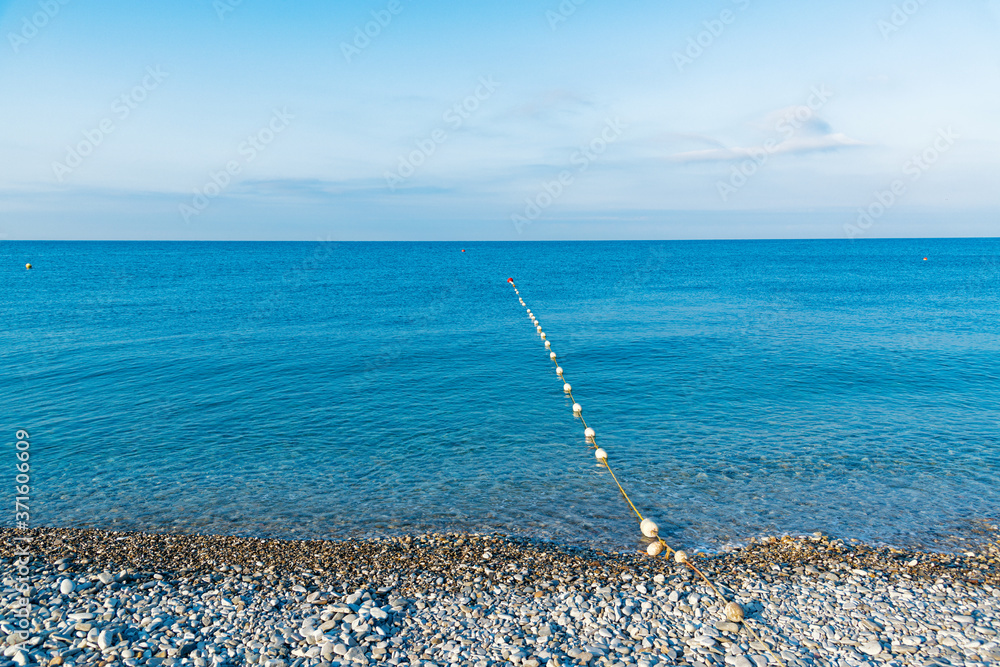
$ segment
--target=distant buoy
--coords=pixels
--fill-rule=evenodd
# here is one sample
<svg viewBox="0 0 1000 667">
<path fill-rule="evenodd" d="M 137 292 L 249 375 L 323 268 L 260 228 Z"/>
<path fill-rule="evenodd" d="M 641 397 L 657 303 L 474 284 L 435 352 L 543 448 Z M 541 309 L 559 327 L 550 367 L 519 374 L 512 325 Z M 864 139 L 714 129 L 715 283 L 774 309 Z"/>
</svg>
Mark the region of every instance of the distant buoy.
<svg viewBox="0 0 1000 667">
<path fill-rule="evenodd" d="M 514 283 L 513 279 L 514 278 L 510 277 L 507 282 L 513 285 Z"/>
<path fill-rule="evenodd" d="M 573 411 L 576 413 L 581 413 L 582 411 L 582 406 L 578 403 L 574 403 L 572 407 Z"/>
<path fill-rule="evenodd" d="M 556 374 L 560 376 L 563 375 L 563 370 L 561 366 L 557 366 L 556 369 Z"/>
<path fill-rule="evenodd" d="M 543 330 L 543 332 L 541 332 L 540 337 L 544 340 L 546 339 L 546 335 Z"/>
<path fill-rule="evenodd" d="M 599 447 L 595 452 L 595 458 L 600 461 L 606 460 L 607 456 L 606 451 Z"/>
<path fill-rule="evenodd" d="M 927 261 L 928 259 L 929 258 L 925 257 L 924 256 L 923 261 Z"/>
<path fill-rule="evenodd" d="M 588 427 L 585 430 L 585 437 L 589 439 L 593 439 L 596 435 L 595 429 Z"/>
<path fill-rule="evenodd" d="M 649 519 L 643 519 L 640 525 L 640 529 L 644 536 L 650 538 L 657 537 L 658 533 L 658 527 L 656 523 Z"/>
<path fill-rule="evenodd" d="M 650 543 L 647 548 L 647 554 L 651 556 L 657 556 L 661 554 L 663 550 L 663 545 L 658 539 L 657 541 Z"/>
<path fill-rule="evenodd" d="M 543 332 L 542 331 L 542 329 L 540 325 L 536 325 L 536 331 L 539 333 Z"/>
<path fill-rule="evenodd" d="M 563 388 L 564 392 L 570 392 L 572 389 L 571 385 L 568 383 L 564 383 Z"/>
<path fill-rule="evenodd" d="M 547 349 L 550 348 L 551 348 L 551 342 L 546 340 L 544 343 L 544 344 Z"/>
<path fill-rule="evenodd" d="M 28 263 L 25 265 L 27 270 L 31 270 L 32 269 L 32 265 L 29 263 Z"/>
<path fill-rule="evenodd" d="M 462 253 L 466 252 L 465 249 L 462 249 L 461 252 L 464 252 Z"/>
<path fill-rule="evenodd" d="M 558 357 L 557 356 L 555 352 L 550 352 L 550 359 L 554 360 Z"/>
</svg>

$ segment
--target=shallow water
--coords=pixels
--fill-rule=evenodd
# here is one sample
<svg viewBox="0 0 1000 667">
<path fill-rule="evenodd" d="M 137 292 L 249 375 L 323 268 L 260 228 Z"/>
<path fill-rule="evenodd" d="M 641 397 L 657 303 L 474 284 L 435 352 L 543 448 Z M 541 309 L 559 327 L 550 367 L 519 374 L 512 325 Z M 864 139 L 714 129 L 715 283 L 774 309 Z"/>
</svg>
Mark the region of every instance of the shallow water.
<svg viewBox="0 0 1000 667">
<path fill-rule="evenodd" d="M 639 545 L 637 528 L 607 472 L 597 466 L 545 350 L 506 280 L 511 275 L 549 336 L 588 420 L 630 495 L 672 544 L 714 547 L 764 533 L 823 531 L 893 545 L 948 548 L 947 535 L 970 535 L 983 519 L 996 521 L 1000 505 L 1000 239 L 955 240 L 554 243 L 2 243 L 1 423 L 11 444 L 17 427 L 32 434 L 32 524 L 299 537 L 339 537 L 441 529 L 492 530 L 629 550 Z"/>
</svg>

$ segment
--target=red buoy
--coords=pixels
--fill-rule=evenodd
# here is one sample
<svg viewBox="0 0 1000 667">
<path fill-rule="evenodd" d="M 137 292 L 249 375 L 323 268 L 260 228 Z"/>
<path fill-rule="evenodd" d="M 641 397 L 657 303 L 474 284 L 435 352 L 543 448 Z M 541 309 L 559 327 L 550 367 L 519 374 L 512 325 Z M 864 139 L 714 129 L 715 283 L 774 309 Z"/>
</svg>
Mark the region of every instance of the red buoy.
<svg viewBox="0 0 1000 667">
<path fill-rule="evenodd" d="M 508 278 L 508 282 L 512 284 L 513 284 L 513 278 Z"/>
</svg>

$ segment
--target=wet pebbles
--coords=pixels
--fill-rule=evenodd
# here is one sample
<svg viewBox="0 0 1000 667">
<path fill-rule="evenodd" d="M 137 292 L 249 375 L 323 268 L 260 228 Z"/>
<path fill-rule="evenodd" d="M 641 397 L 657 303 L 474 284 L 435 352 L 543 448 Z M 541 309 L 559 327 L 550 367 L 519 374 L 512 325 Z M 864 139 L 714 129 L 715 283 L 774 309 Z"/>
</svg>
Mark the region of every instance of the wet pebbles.
<svg viewBox="0 0 1000 667">
<path fill-rule="evenodd" d="M 665 558 L 607 553 L 498 536 L 438 535 L 358 541 L 287 541 L 218 536 L 184 536 L 53 529 L 16 533 L 31 536 L 31 630 L 25 643 L 15 631 L 16 569 L 9 540 L 16 532 L 4 530 L 0 562 L 4 583 L 0 665 L 194 666 L 246 664 L 274 667 L 388 665 L 636 665 L 641 667 L 678 664 L 761 667 L 779 658 L 785 665 L 997 665 L 1000 661 L 1000 553 L 995 545 L 957 556 L 878 549 L 821 536 L 761 540 L 735 551 L 695 559 L 726 597 L 739 601 L 762 642 L 752 639 L 741 625 L 726 621 L 721 600 L 693 573 Z"/>
</svg>

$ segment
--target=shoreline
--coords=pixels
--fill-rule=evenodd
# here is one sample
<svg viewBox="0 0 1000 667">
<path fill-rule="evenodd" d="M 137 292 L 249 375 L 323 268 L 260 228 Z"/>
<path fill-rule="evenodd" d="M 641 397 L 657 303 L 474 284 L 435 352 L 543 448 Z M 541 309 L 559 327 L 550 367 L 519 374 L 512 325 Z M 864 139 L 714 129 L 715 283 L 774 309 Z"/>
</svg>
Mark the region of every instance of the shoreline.
<svg viewBox="0 0 1000 667">
<path fill-rule="evenodd" d="M 685 664 L 748 667 L 782 664 L 988 664 L 1000 662 L 1000 546 L 990 543 L 972 556 L 877 548 L 823 536 L 768 538 L 728 552 L 694 557 L 699 567 L 727 598 L 739 601 L 764 644 L 748 638 L 745 628 L 727 621 L 716 594 L 686 567 L 666 558 L 608 552 L 500 535 L 438 534 L 342 541 L 265 539 L 206 535 L 180 535 L 42 528 L 25 531 L 3 529 L 4 620 L 5 665 L 186 665 L 257 664 L 272 667 L 373 664 L 410 665 L 474 664 L 625 665 Z M 10 582 L 16 575 L 11 538 L 30 536 L 31 632 L 28 646 L 10 644 L 15 598 Z"/>
</svg>

